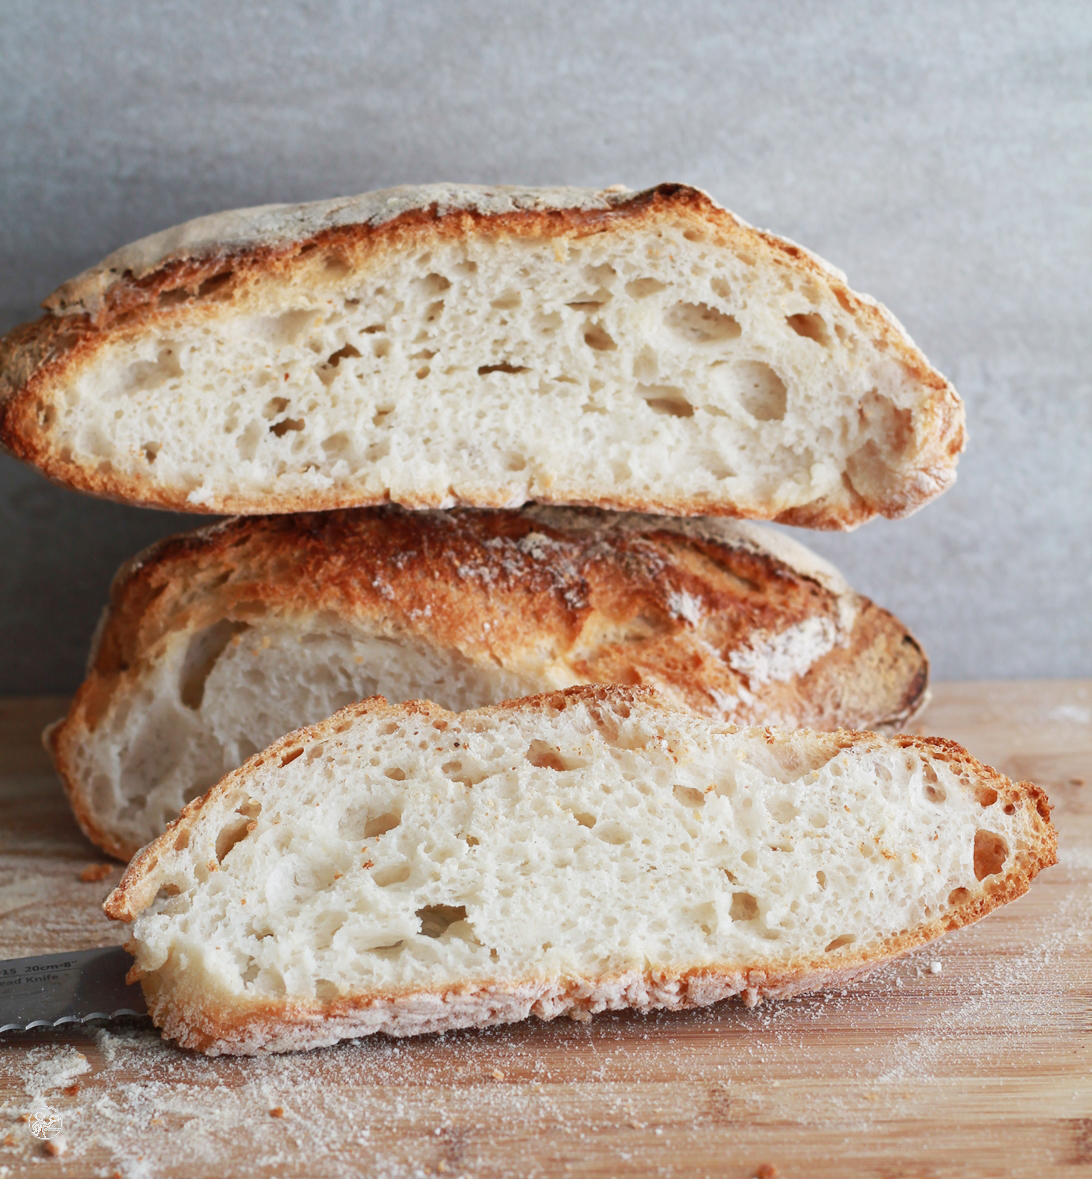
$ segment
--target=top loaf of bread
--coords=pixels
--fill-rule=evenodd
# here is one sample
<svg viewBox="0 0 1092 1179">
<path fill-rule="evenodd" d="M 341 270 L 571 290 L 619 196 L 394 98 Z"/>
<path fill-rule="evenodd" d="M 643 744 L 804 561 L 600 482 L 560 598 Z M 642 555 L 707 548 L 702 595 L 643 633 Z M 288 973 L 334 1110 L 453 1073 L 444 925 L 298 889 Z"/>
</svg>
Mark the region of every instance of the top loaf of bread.
<svg viewBox="0 0 1092 1179">
<path fill-rule="evenodd" d="M 844 275 L 796 244 L 754 229 L 694 188 L 667 184 L 646 191 L 494 188 L 438 184 L 295 206 L 269 206 L 204 217 L 126 247 L 54 292 L 41 319 L 16 329 L 0 345 L 0 443 L 62 484 L 111 498 L 178 510 L 254 514 L 398 502 L 409 507 L 509 507 L 532 501 L 666 513 L 750 517 L 823 528 L 851 528 L 875 515 L 905 516 L 951 484 L 964 437 L 962 403 L 884 307 L 848 288 Z"/>
</svg>

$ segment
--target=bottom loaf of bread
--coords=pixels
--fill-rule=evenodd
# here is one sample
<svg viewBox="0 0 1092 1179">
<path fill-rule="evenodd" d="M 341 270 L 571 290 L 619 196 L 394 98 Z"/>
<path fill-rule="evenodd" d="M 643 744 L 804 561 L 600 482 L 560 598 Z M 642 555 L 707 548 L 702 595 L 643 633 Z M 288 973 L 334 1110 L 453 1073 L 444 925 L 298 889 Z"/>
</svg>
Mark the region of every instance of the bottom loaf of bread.
<svg viewBox="0 0 1092 1179">
<path fill-rule="evenodd" d="M 1054 862 L 1056 842 L 1044 793 L 1033 784 L 1012 782 L 943 739 L 735 727 L 676 709 L 642 688 L 579 687 L 459 714 L 422 701 L 393 706 L 375 697 L 284 737 L 228 775 L 137 856 L 105 904 L 109 916 L 133 923 L 129 946 L 155 1022 L 177 1043 L 213 1054 L 303 1050 L 374 1032 L 401 1035 L 623 1008 L 684 1008 L 739 995 L 749 1004 L 838 982 L 973 920 L 1025 892 L 1036 873 Z"/>
</svg>

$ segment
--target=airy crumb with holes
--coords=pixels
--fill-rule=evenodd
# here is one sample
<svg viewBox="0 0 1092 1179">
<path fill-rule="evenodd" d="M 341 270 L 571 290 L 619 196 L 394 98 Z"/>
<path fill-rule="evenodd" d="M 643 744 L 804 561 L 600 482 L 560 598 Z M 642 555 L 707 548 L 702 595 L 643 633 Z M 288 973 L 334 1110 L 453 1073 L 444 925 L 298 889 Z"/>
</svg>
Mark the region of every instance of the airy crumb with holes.
<svg viewBox="0 0 1092 1179">
<path fill-rule="evenodd" d="M 1026 890 L 1037 871 L 1055 861 L 1055 837 L 1044 792 L 1030 783 L 1014 784 L 945 739 L 737 728 L 670 707 L 644 688 L 577 687 L 457 715 L 420 700 L 394 707 L 375 697 L 289 735 L 228 776 L 133 860 L 105 907 L 109 916 L 134 923 L 129 942 L 154 1021 L 181 1045 L 218 1055 L 297 1050 L 376 1031 L 401 1036 L 540 1016 L 587 1018 L 604 1009 L 701 1006 L 737 994 L 749 1003 L 832 984 L 971 921 Z"/>
<path fill-rule="evenodd" d="M 258 514 L 395 502 L 413 507 L 514 506 L 533 500 L 681 514 L 744 516 L 828 528 L 850 528 L 878 514 L 904 516 L 950 486 L 964 438 L 962 402 L 884 307 L 850 290 L 842 273 L 793 243 L 754 229 L 696 189 L 670 183 L 643 192 L 425 185 L 300 206 L 238 211 L 193 222 L 127 247 L 53 294 L 44 317 L 11 333 L 0 352 L 0 442 L 59 482 L 113 498 L 187 511 Z"/>
</svg>

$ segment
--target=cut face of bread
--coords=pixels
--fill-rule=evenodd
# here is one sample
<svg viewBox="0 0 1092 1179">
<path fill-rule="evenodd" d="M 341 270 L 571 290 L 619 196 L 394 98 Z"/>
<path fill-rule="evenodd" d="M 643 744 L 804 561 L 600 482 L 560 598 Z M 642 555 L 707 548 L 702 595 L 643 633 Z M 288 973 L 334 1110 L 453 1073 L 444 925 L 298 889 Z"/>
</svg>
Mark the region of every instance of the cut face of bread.
<svg viewBox="0 0 1092 1179">
<path fill-rule="evenodd" d="M 75 811 L 90 839 L 125 860 L 221 776 L 289 730 L 321 719 L 348 703 L 379 693 L 392 700 L 426 698 L 457 711 L 578 683 L 613 682 L 653 686 L 668 700 L 722 720 L 820 728 L 872 728 L 904 722 L 924 701 L 928 667 L 921 648 L 899 621 L 850 589 L 836 571 L 802 547 L 767 528 L 725 520 L 687 520 L 561 508 L 492 511 L 412 512 L 392 507 L 275 518 L 247 517 L 157 545 L 118 574 L 85 685 L 48 740 Z"/>
<path fill-rule="evenodd" d="M 964 433 L 961 401 L 882 306 L 849 290 L 842 274 L 790 242 L 754 230 L 694 189 L 670 184 L 642 193 L 564 189 L 496 189 L 435 185 L 300 206 L 277 206 L 204 218 L 123 249 L 52 296 L 45 317 L 11 334 L 0 352 L 0 441 L 58 481 L 105 496 L 190 511 L 260 513 L 322 509 L 394 501 L 411 507 L 516 506 L 530 500 L 680 514 L 731 515 L 836 529 L 912 511 L 952 483 Z"/>
<path fill-rule="evenodd" d="M 610 1009 L 696 1006 L 739 994 L 748 1002 L 834 983 L 966 923 L 1025 891 L 1036 872 L 1054 862 L 1055 839 L 1044 794 L 1030 783 L 1015 785 L 946 740 L 732 728 L 665 705 L 641 689 L 584 687 L 458 715 L 431 705 L 365 701 L 279 741 L 228 776 L 135 859 L 105 906 L 110 916 L 134 923 L 129 944 L 155 1023 L 182 1045 L 212 1053 L 255 1053 L 307 1048 L 377 1031 L 398 1035 Z"/>
</svg>

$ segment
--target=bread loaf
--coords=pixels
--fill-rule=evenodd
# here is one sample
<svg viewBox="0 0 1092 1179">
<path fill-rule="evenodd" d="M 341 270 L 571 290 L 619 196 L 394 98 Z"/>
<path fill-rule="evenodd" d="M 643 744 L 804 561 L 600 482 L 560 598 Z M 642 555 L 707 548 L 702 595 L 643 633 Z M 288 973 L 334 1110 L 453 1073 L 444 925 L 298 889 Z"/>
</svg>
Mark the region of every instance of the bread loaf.
<svg viewBox="0 0 1092 1179">
<path fill-rule="evenodd" d="M 850 589 L 834 569 L 778 532 L 743 522 L 626 515 L 588 509 L 530 508 L 519 511 L 412 512 L 392 507 L 273 518 L 247 517 L 156 545 L 118 574 L 85 683 L 49 742 L 76 814 L 90 839 L 125 860 L 225 773 L 287 731 L 364 697 L 428 698 L 457 711 L 584 681 L 653 685 L 668 700 L 729 721 L 823 728 L 872 728 L 904 722 L 924 700 L 928 667 L 921 648 L 899 621 Z"/>
<path fill-rule="evenodd" d="M 1026 891 L 1036 872 L 1054 862 L 1055 840 L 1045 796 L 1034 784 L 1014 784 L 943 739 L 735 728 L 665 705 L 644 689 L 579 687 L 458 715 L 429 704 L 364 701 L 282 739 L 230 774 L 133 861 L 105 907 L 109 916 L 133 923 L 129 945 L 154 1020 L 168 1038 L 208 1053 L 250 1054 L 310 1048 L 377 1031 L 400 1035 L 620 1008 L 692 1007 L 739 994 L 748 1003 L 836 983 L 970 921 Z"/>
<path fill-rule="evenodd" d="M 396 502 L 412 507 L 517 506 L 529 500 L 667 513 L 765 518 L 823 528 L 850 528 L 875 515 L 904 516 L 950 485 L 963 441 L 962 403 L 888 312 L 847 287 L 843 274 L 787 240 L 754 230 L 695 189 L 669 184 L 644 192 L 429 185 L 297 206 L 272 206 L 204 217 L 122 249 L 53 294 L 42 318 L 13 332 L 0 348 L 0 442 L 58 482 L 111 498 L 190 511 L 260 514 Z"/>
</svg>

